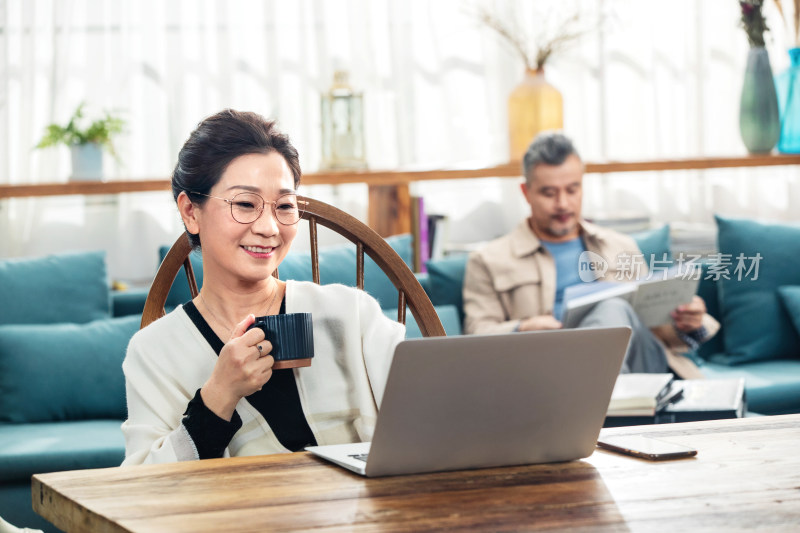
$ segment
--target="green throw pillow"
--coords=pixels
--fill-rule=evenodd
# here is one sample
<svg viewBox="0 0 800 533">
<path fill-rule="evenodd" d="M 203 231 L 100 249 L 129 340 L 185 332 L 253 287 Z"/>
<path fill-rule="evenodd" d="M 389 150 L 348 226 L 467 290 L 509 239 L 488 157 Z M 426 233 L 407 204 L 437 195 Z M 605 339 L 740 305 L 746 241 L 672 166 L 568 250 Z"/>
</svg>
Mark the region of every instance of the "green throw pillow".
<svg viewBox="0 0 800 533">
<path fill-rule="evenodd" d="M 85 324 L 9 325 L 0 326 L 0 422 L 23 423 L 91 419 L 126 419 L 125 383 L 121 365 L 130 339 L 139 328 L 141 316 L 132 316 L 100 320 Z"/>
<path fill-rule="evenodd" d="M 735 364 L 800 356 L 800 338 L 778 296 L 778 288 L 785 285 L 800 285 L 800 271 L 795 267 L 800 256 L 800 227 L 787 225 L 762 223 L 750 220 L 728 218 L 717 216 L 718 234 L 718 248 L 720 256 L 718 288 L 722 327 L 726 354 L 712 359 L 716 362 Z"/>
<path fill-rule="evenodd" d="M 788 313 L 797 333 L 800 334 L 800 285 L 796 285 L 792 286 L 782 286 L 778 288 L 779 295 Z"/>
<path fill-rule="evenodd" d="M 104 251 L 59 253 L 41 257 L 0 260 L 0 325 L 11 324 L 48 324 L 65 322 L 84 323 L 110 316 L 110 292 L 107 277 Z"/>
</svg>

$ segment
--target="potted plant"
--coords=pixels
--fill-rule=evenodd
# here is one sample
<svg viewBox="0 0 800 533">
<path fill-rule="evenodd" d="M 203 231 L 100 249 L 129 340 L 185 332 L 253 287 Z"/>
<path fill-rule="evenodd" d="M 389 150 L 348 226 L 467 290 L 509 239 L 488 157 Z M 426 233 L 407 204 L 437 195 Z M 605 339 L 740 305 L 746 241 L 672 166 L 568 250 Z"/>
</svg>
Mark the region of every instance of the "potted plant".
<svg viewBox="0 0 800 533">
<path fill-rule="evenodd" d="M 72 171 L 72 179 L 83 180 L 100 180 L 103 176 L 103 169 L 102 150 L 106 149 L 112 156 L 117 157 L 112 141 L 112 137 L 121 132 L 124 125 L 123 119 L 106 111 L 103 117 L 87 123 L 84 116 L 84 103 L 81 102 L 65 126 L 53 123 L 48 125 L 44 134 L 35 148 L 45 148 L 63 143 L 71 149 Z"/>
</svg>

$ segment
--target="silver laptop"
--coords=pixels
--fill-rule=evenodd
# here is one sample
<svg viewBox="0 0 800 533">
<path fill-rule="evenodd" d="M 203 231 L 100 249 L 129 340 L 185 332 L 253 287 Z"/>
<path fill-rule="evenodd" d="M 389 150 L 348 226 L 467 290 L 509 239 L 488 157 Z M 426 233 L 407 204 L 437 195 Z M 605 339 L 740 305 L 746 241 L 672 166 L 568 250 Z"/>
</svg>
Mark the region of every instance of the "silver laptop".
<svg viewBox="0 0 800 533">
<path fill-rule="evenodd" d="M 306 447 L 311 453 L 368 477 L 565 461 L 586 457 L 593 453 L 630 337 L 630 328 L 618 327 L 413 339 L 403 341 L 396 347 L 378 417 L 372 442 Z"/>
</svg>

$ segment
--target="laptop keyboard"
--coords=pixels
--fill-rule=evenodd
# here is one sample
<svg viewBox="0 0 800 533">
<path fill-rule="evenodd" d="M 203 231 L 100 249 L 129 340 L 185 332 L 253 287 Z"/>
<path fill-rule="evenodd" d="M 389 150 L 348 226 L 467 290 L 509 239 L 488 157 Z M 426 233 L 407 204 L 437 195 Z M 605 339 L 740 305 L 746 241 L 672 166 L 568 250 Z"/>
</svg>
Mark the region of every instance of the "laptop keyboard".
<svg viewBox="0 0 800 533">
<path fill-rule="evenodd" d="M 348 456 L 357 460 L 365 462 L 367 461 L 368 453 L 363 453 L 361 454 L 349 454 Z"/>
</svg>

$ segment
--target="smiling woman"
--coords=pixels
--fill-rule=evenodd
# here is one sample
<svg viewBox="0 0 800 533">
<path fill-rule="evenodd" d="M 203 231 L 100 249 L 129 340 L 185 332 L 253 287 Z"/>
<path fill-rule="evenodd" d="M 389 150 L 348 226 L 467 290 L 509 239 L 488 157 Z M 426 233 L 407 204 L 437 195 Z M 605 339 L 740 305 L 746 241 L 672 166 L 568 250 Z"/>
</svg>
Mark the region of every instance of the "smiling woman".
<svg viewBox="0 0 800 533">
<path fill-rule="evenodd" d="M 294 242 L 302 207 L 295 194 L 302 178 L 296 149 L 275 124 L 254 113 L 225 110 L 201 122 L 180 151 L 171 182 L 174 196 L 191 245 L 202 252 L 204 279 L 198 296 L 138 332 L 131 341 L 123 367 L 127 386 L 128 420 L 122 425 L 126 440 L 126 464 L 148 463 L 296 451 L 313 444 L 332 444 L 370 440 L 391 356 L 405 329 L 381 313 L 378 302 L 362 290 L 336 285 L 320 286 L 310 282 L 280 281 L 273 275 Z M 274 367 L 273 348 L 261 329 L 250 327 L 259 316 L 312 312 L 314 365 L 296 369 Z"/>
</svg>

